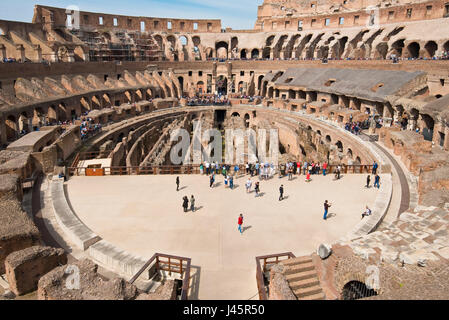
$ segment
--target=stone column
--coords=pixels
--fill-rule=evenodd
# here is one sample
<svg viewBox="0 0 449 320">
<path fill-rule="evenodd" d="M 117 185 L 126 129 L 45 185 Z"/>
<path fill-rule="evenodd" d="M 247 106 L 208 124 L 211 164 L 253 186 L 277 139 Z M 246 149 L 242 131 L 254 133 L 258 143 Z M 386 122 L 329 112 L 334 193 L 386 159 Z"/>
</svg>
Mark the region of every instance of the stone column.
<svg viewBox="0 0 449 320">
<path fill-rule="evenodd" d="M 4 58 L 5 60 L 6 56 L 6 47 L 2 44 L 0 44 L 0 59 L 2 62 Z"/>
<path fill-rule="evenodd" d="M 24 49 L 23 45 L 19 44 L 17 46 L 16 44 L 16 49 L 20 60 L 23 62 L 24 62 L 26 58 L 25 55 L 25 47 Z"/>
<path fill-rule="evenodd" d="M 41 45 L 34 45 L 33 48 L 35 52 L 36 62 L 41 62 L 42 60 L 42 50 L 40 46 Z"/>
</svg>

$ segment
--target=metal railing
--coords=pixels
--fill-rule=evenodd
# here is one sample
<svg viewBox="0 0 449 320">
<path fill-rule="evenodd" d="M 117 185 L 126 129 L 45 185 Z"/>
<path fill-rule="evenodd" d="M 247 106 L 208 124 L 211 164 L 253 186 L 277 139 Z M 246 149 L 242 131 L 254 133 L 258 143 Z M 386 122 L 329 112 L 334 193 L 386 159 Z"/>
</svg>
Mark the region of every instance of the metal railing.
<svg viewBox="0 0 449 320">
<path fill-rule="evenodd" d="M 256 274 L 256 278 L 259 296 L 259 300 L 268 300 L 268 295 L 266 285 L 265 287 L 264 273 L 268 271 L 267 266 L 275 265 L 282 261 L 297 257 L 291 252 L 276 254 L 269 255 L 256 257 L 256 267 L 257 265 Z M 262 265 L 263 262 L 263 267 Z"/>
<path fill-rule="evenodd" d="M 168 272 L 169 274 L 176 273 L 180 274 L 181 280 L 182 278 L 181 300 L 188 300 L 188 294 L 190 278 L 191 264 L 191 258 L 182 257 L 163 254 L 159 253 L 155 253 L 147 263 L 133 276 L 129 282 L 132 284 L 135 282 L 144 271 L 154 264 L 155 272 L 164 271 Z"/>
<path fill-rule="evenodd" d="M 103 175 L 157 175 L 192 174 L 201 174 L 200 165 L 180 165 L 176 166 L 170 165 L 165 165 L 163 166 L 147 166 L 143 167 L 139 166 L 125 166 L 105 167 L 101 168 Z M 81 160 L 88 160 L 89 155 L 90 153 L 91 159 L 95 159 L 99 153 L 92 152 L 87 154 L 81 158 L 77 156 L 68 171 L 70 176 L 79 176 L 86 175 L 86 168 L 77 166 Z M 341 174 L 356 174 L 371 173 L 374 165 L 341 165 Z M 329 165 L 326 171 L 329 174 L 336 173 L 338 165 Z M 279 173 L 283 176 L 288 175 L 288 171 L 277 167 L 275 169 L 275 173 Z M 239 165 L 239 173 L 243 174 L 246 172 L 245 165 Z M 315 174 L 322 174 L 323 169 L 315 170 Z M 234 169 L 235 165 L 230 165 L 231 171 L 235 173 Z M 218 169 L 218 174 L 222 174 L 222 169 Z M 206 168 L 204 168 L 202 173 L 206 174 Z M 301 174 L 305 173 L 301 167 Z M 297 175 L 295 171 L 293 175 Z M 217 172 L 214 168 L 214 172 L 217 173 Z"/>
</svg>

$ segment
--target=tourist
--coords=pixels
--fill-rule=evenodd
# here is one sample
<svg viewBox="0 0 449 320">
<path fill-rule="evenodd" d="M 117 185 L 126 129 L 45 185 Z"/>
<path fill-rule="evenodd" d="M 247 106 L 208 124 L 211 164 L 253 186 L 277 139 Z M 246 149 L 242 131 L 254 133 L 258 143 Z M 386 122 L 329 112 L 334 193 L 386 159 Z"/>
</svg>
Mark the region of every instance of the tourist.
<svg viewBox="0 0 449 320">
<path fill-rule="evenodd" d="M 256 182 L 255 184 L 255 188 L 256 196 L 254 197 L 258 197 L 259 196 L 260 188 L 259 182 Z"/>
<path fill-rule="evenodd" d="M 308 167 L 308 163 L 309 162 L 305 161 L 303 167 L 303 174 L 306 175 L 306 171 Z"/>
<path fill-rule="evenodd" d="M 364 213 L 362 213 L 362 219 L 366 216 L 370 216 L 372 212 L 371 209 L 370 210 L 368 206 L 366 206 L 366 209 Z"/>
<path fill-rule="evenodd" d="M 190 204 L 192 205 L 190 205 L 192 213 L 193 212 L 195 212 L 195 199 L 193 195 L 191 195 Z"/>
<path fill-rule="evenodd" d="M 180 180 L 178 175 L 176 179 L 177 191 L 179 191 Z"/>
<path fill-rule="evenodd" d="M 374 161 L 372 172 L 373 175 L 376 175 L 377 173 L 378 165 L 376 161 Z"/>
<path fill-rule="evenodd" d="M 252 184 L 252 182 L 250 178 L 249 177 L 246 183 L 246 189 L 247 193 L 250 193 L 251 188 Z"/>
<path fill-rule="evenodd" d="M 213 185 L 215 181 L 214 175 L 213 173 L 210 177 L 210 188 L 213 188 Z"/>
<path fill-rule="evenodd" d="M 326 220 L 327 220 L 328 211 L 332 204 L 327 201 L 329 200 L 325 200 L 324 205 L 324 215 L 323 219 Z"/>
<path fill-rule="evenodd" d="M 297 161 L 296 166 L 296 174 L 299 175 L 301 174 L 301 165 L 300 161 Z"/>
<path fill-rule="evenodd" d="M 308 172 L 306 176 L 305 182 L 310 182 L 311 180 L 311 174 Z"/>
<path fill-rule="evenodd" d="M 234 187 L 234 185 L 233 176 L 231 176 L 230 175 L 229 184 L 231 191 Z"/>
<path fill-rule="evenodd" d="M 244 218 L 243 215 L 244 214 L 240 214 L 239 218 L 238 219 L 238 229 L 242 235 L 243 232 L 242 227 Z"/>
<path fill-rule="evenodd" d="M 227 174 L 224 179 L 225 187 L 226 188 L 228 184 L 228 181 L 229 177 Z"/>
<path fill-rule="evenodd" d="M 293 165 L 290 165 L 288 171 L 288 179 L 289 181 L 293 179 Z"/>
<path fill-rule="evenodd" d="M 199 166 L 200 171 L 200 175 L 203 175 L 204 171 L 204 167 L 203 164 L 200 164 L 200 168 Z"/>
<path fill-rule="evenodd" d="M 246 167 L 245 165 L 246 170 L 246 174 L 249 174 L 249 170 L 250 166 L 249 168 L 249 163 L 246 163 Z"/>
<path fill-rule="evenodd" d="M 326 162 L 324 162 L 323 167 L 323 176 L 326 176 L 327 166 L 328 168 L 328 163 Z"/>
<path fill-rule="evenodd" d="M 206 175 L 209 175 L 210 173 L 210 163 L 206 161 L 205 163 L 206 171 Z"/>
<path fill-rule="evenodd" d="M 369 175 L 368 174 L 367 179 L 366 188 L 370 188 L 370 186 L 371 176 Z"/>
<path fill-rule="evenodd" d="M 374 187 L 377 187 L 379 190 L 380 186 L 380 176 L 376 174 L 375 178 Z"/>
<path fill-rule="evenodd" d="M 282 201 L 284 198 L 283 193 L 284 195 L 284 188 L 282 184 L 279 189 L 280 192 L 279 201 Z"/>
<path fill-rule="evenodd" d="M 238 176 L 239 170 L 239 166 L 237 165 L 235 165 L 234 170 L 236 176 Z"/>
<path fill-rule="evenodd" d="M 184 209 L 184 212 L 187 212 L 188 208 L 189 201 L 186 195 L 185 197 L 184 195 L 183 200 L 183 205 L 182 205 Z"/>
</svg>

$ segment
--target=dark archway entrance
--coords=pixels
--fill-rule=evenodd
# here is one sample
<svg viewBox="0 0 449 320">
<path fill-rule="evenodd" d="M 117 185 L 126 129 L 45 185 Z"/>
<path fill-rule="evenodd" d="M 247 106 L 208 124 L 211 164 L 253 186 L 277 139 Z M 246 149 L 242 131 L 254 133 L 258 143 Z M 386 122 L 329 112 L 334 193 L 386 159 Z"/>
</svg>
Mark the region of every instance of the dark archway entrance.
<svg viewBox="0 0 449 320">
<path fill-rule="evenodd" d="M 226 77 L 224 76 L 220 76 L 217 81 L 216 88 L 217 86 L 217 91 L 219 95 L 227 95 L 228 85 L 228 81 Z"/>
<path fill-rule="evenodd" d="M 374 289 L 370 289 L 363 283 L 359 281 L 350 281 L 344 286 L 342 294 L 342 299 L 345 300 L 355 300 L 369 297 L 378 295 L 377 294 L 377 293 Z"/>
</svg>

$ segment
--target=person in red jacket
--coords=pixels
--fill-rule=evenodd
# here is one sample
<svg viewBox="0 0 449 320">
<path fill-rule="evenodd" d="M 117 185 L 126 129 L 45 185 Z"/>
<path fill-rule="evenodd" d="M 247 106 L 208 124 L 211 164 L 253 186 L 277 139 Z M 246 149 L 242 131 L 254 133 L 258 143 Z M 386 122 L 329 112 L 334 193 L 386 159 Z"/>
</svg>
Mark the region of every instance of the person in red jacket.
<svg viewBox="0 0 449 320">
<path fill-rule="evenodd" d="M 242 235 L 243 232 L 242 228 L 243 222 L 243 216 L 241 213 L 238 219 L 238 229 Z"/>
<path fill-rule="evenodd" d="M 326 176 L 327 166 L 328 168 L 328 163 L 326 162 L 324 162 L 322 169 L 323 167 L 323 176 Z"/>
</svg>

